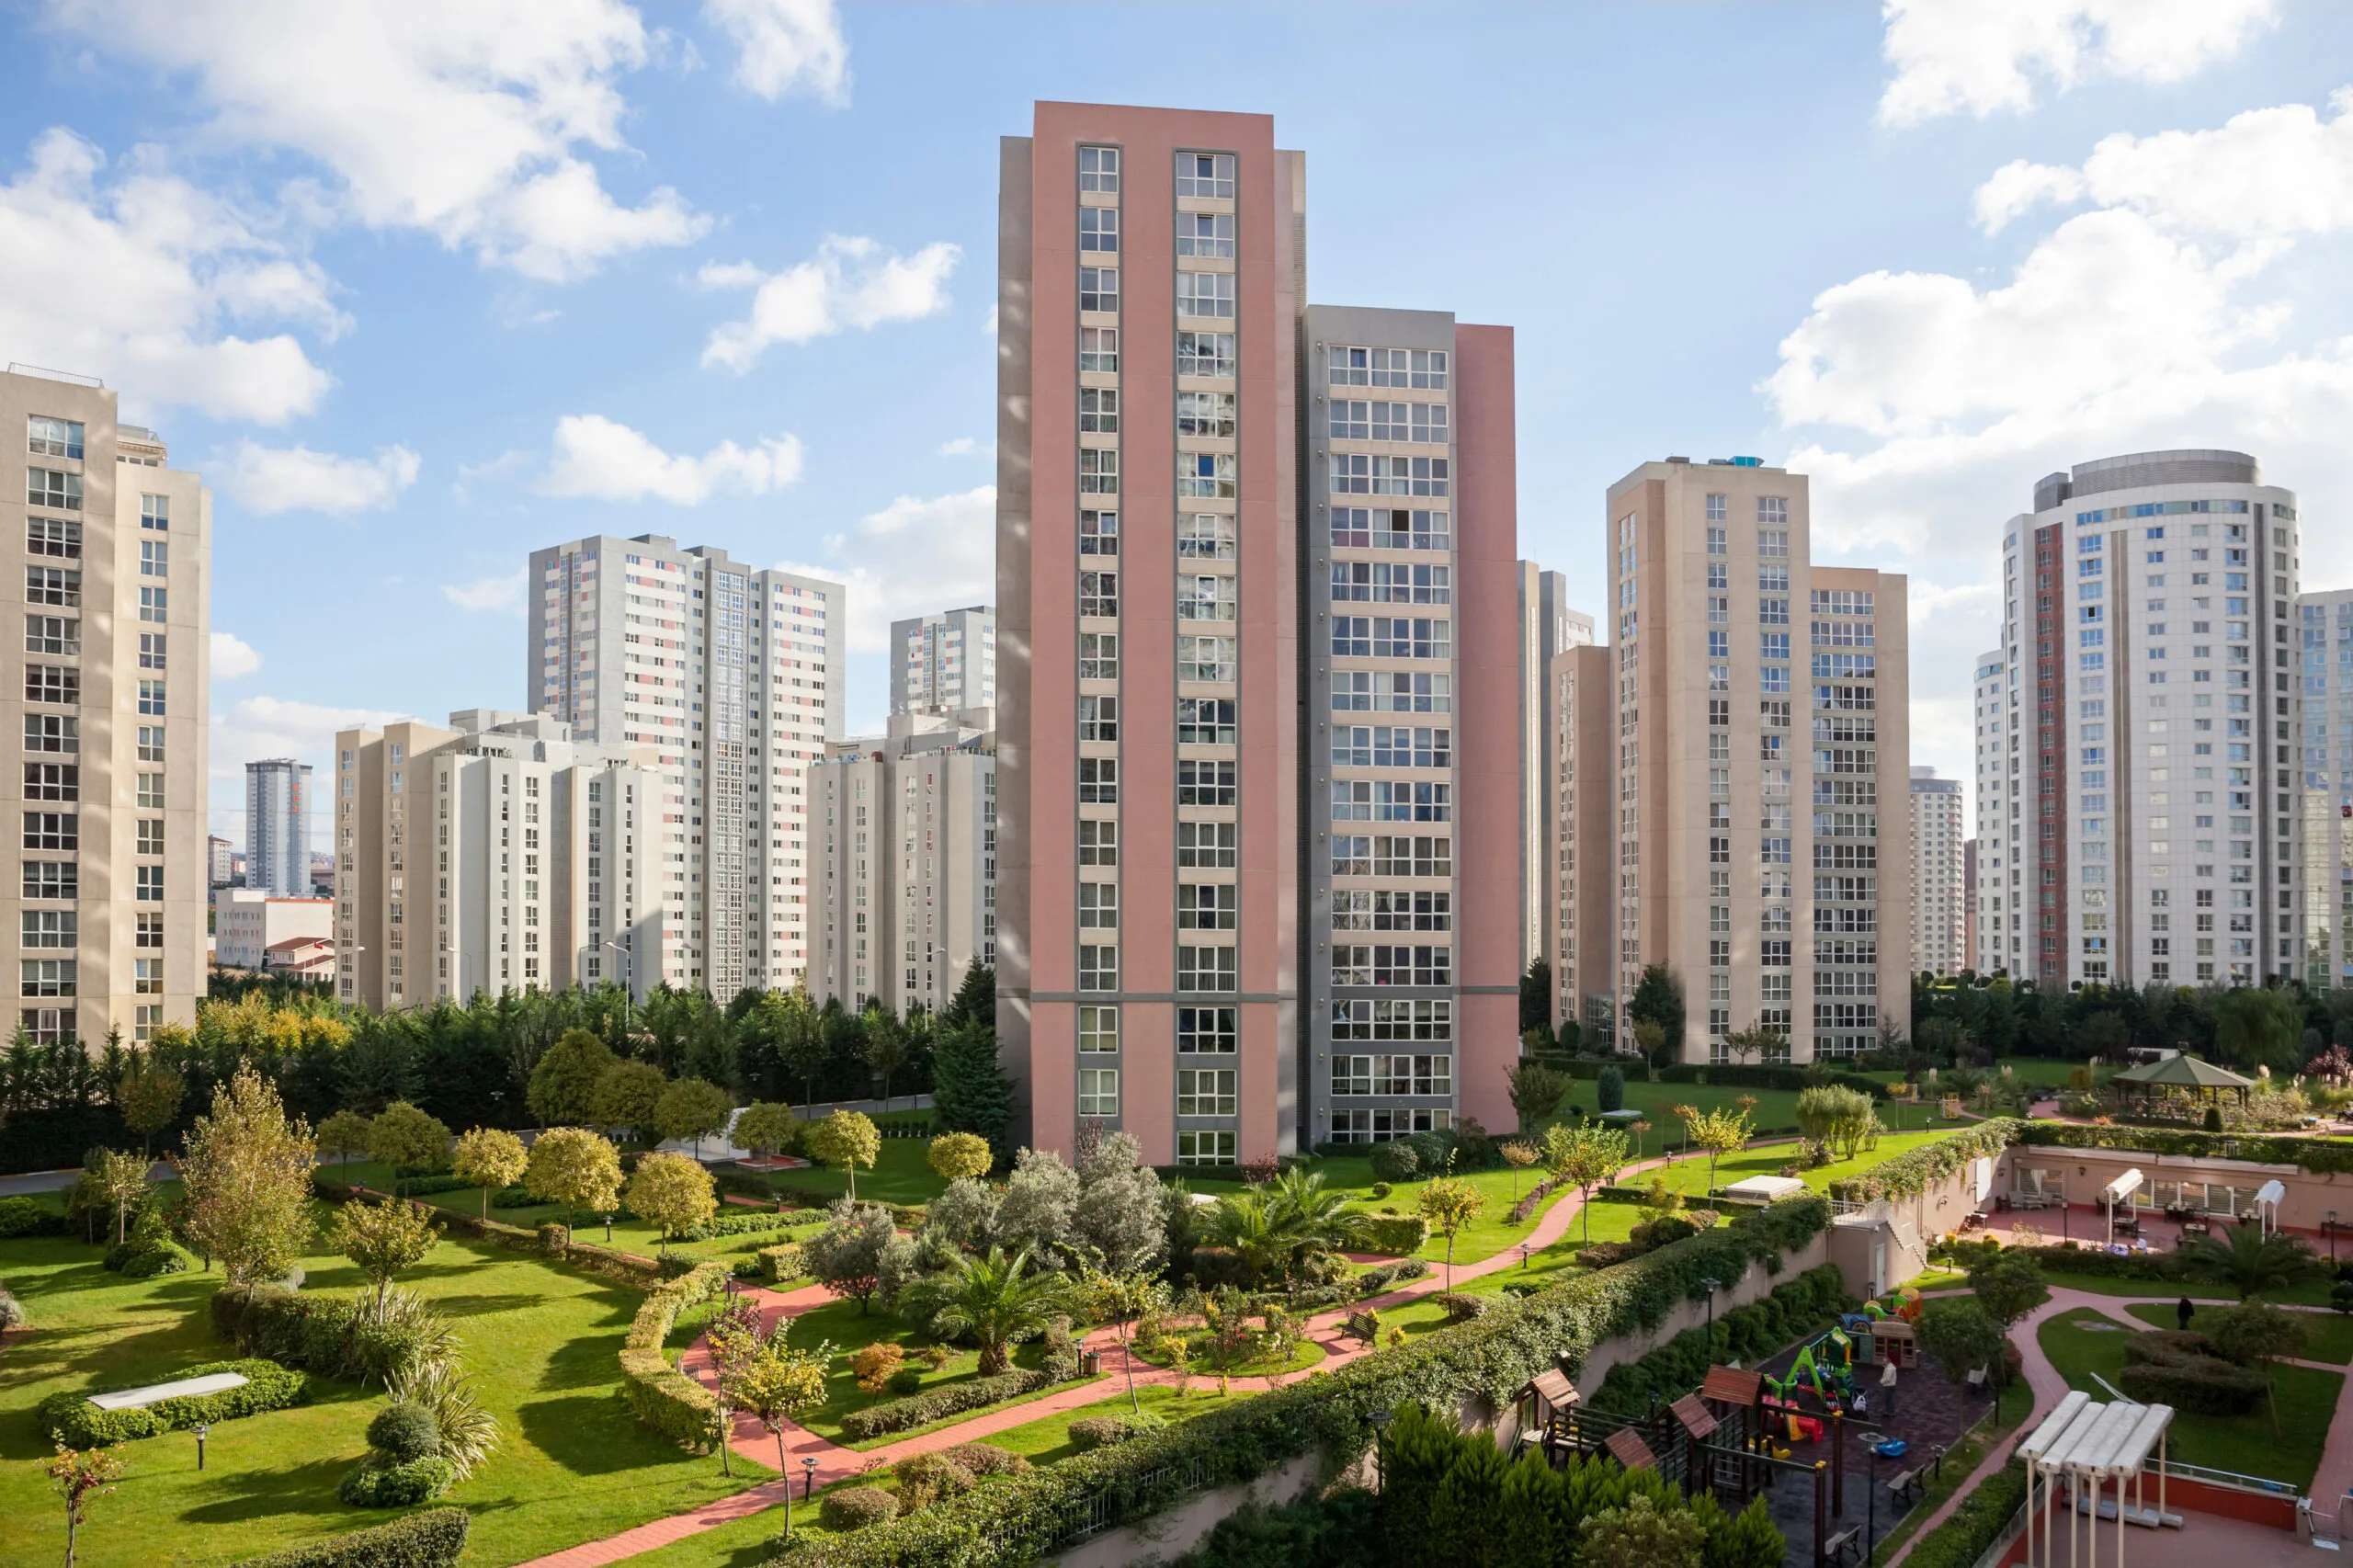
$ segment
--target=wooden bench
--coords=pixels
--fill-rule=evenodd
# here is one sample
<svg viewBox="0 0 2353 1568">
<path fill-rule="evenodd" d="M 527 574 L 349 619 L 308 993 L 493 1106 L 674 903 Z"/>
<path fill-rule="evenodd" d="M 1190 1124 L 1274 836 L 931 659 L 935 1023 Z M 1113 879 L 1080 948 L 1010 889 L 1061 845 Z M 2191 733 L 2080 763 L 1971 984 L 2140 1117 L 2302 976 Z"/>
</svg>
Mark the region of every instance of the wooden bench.
<svg viewBox="0 0 2353 1568">
<path fill-rule="evenodd" d="M 1926 1493 L 1926 1482 L 1918 1467 L 1898 1472 L 1885 1483 L 1885 1486 L 1893 1500 L 1898 1503 L 1906 1503 Z"/>
<path fill-rule="evenodd" d="M 1859 1559 L 1859 1527 L 1853 1527 L 1835 1534 L 1824 1544 L 1824 1560 L 1834 1563 L 1845 1563 L 1850 1554 Z"/>
</svg>

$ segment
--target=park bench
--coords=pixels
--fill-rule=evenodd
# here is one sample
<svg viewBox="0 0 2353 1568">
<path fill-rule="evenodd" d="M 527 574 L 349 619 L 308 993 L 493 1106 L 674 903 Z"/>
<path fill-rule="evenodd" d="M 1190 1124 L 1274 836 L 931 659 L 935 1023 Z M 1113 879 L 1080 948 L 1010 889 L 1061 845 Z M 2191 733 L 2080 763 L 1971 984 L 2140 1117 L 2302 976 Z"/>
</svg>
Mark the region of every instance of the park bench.
<svg viewBox="0 0 2353 1568">
<path fill-rule="evenodd" d="M 1907 1503 L 1926 1492 L 1926 1483 L 1919 1467 L 1900 1471 L 1884 1483 L 1892 1499 L 1897 1503 Z"/>
<path fill-rule="evenodd" d="M 1844 1564 L 1850 1556 L 1860 1559 L 1860 1527 L 1851 1527 L 1830 1537 L 1824 1548 L 1825 1560 L 1833 1563 Z"/>
</svg>

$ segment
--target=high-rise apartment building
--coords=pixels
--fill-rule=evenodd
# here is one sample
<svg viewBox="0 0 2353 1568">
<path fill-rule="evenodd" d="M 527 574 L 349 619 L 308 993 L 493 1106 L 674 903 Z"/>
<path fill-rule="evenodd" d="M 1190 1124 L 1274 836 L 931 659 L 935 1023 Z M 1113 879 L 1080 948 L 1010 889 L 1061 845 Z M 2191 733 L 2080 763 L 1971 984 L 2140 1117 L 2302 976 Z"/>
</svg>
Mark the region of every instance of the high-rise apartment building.
<svg viewBox="0 0 2353 1568">
<path fill-rule="evenodd" d="M 551 718 L 472 710 L 452 713 L 448 728 L 411 721 L 338 733 L 335 778 L 336 992 L 339 1000 L 381 1010 L 426 1006 L 438 999 L 620 982 L 640 996 L 664 978 L 638 958 L 659 951 L 667 889 L 682 865 L 661 831 L 676 808 L 653 747 L 575 742 L 565 725 Z"/>
<path fill-rule="evenodd" d="M 2007 969 L 2043 986 L 2250 983 L 2298 971 L 2304 962 L 2297 776 L 2297 676 L 2290 652 L 2299 581 L 2295 494 L 2263 482 L 2255 458 L 2223 450 L 2177 450 L 2108 458 L 2048 476 L 2036 486 L 2034 512 L 2012 518 L 2002 546 L 2006 662 L 1999 828 L 2006 846 L 1985 896 L 2008 899 Z"/>
<path fill-rule="evenodd" d="M 1973 836 L 1963 842 L 1962 852 L 1964 910 L 1963 922 L 1962 950 L 1970 965 L 1973 967 L 1980 949 L 1978 873 L 1979 841 Z"/>
<path fill-rule="evenodd" d="M 1881 832 L 1881 812 L 1906 796 L 1908 756 L 1906 585 L 1903 576 L 1813 564 L 1807 479 L 1742 458 L 1700 465 L 1671 458 L 1638 468 L 1608 490 L 1607 562 L 1615 625 L 1613 721 L 1604 758 L 1579 757 L 1583 787 L 1614 774 L 1616 799 L 1607 854 L 1585 853 L 1578 874 L 1607 888 L 1614 937 L 1616 1036 L 1622 1048 L 1633 1039 L 1626 1011 L 1645 965 L 1661 964 L 1684 989 L 1686 1061 L 1724 1060 L 1727 1033 L 1761 1028 L 1782 1037 L 1774 1053 L 1800 1062 L 1870 1050 L 1882 1016 L 1903 1022 L 1907 1015 L 1913 869 L 1897 831 Z"/>
<path fill-rule="evenodd" d="M 937 1014 L 954 997 L 970 963 L 995 964 L 996 937 L 997 790 L 992 715 L 983 709 L 955 715 L 894 714 L 883 743 L 842 743 L 835 756 L 808 769 L 812 885 L 810 994 L 820 1004 L 835 997 L 854 1012 L 874 999 L 903 1014 L 916 1006 Z"/>
<path fill-rule="evenodd" d="M 1501 1126 L 1521 945 L 1518 653 L 1512 643 L 1514 536 L 1510 333 L 1430 313 L 1306 309 L 1303 156 L 1277 149 L 1267 117 L 1046 103 L 1001 156 L 998 536 L 1000 875 L 999 1032 L 1038 1146 L 1069 1148 L 1082 1119 L 1124 1128 L 1156 1163 L 1213 1164 L 1479 1118 Z"/>
<path fill-rule="evenodd" d="M 1551 699 L 1557 716 L 1548 770 L 1557 827 L 1547 847 L 1558 900 L 1552 911 L 1552 1023 L 1556 1031 L 1570 1021 L 1578 1024 L 1580 1046 L 1606 1051 L 1615 1043 L 1613 873 L 1617 783 L 1612 742 L 1615 699 L 1610 649 L 1587 643 L 1554 655 L 1550 679 Z M 1586 875 L 1586 857 L 1600 858 L 1601 874 Z"/>
<path fill-rule="evenodd" d="M 891 629 L 891 714 L 945 713 L 994 707 L 995 700 L 995 614 L 990 607 L 971 607 L 892 622 Z"/>
<path fill-rule="evenodd" d="M 712 546 L 679 549 L 671 538 L 647 535 L 626 539 L 597 535 L 532 552 L 527 683 L 534 709 L 563 722 L 579 739 L 609 747 L 649 746 L 669 784 L 650 825 L 655 852 L 663 856 L 660 937 L 637 949 L 642 981 L 703 989 L 724 1000 L 746 986 L 788 988 L 805 978 L 810 892 L 803 774 L 841 734 L 847 592 L 841 584 L 742 564 Z"/>
<path fill-rule="evenodd" d="M 2302 594 L 2296 618 L 2299 801 L 2302 824 L 2304 944 L 2302 977 L 2313 988 L 2353 985 L 2353 589 Z"/>
<path fill-rule="evenodd" d="M 1551 681 L 1555 657 L 1571 648 L 1592 644 L 1595 634 L 1593 617 L 1569 608 L 1566 575 L 1522 560 L 1516 564 L 1520 692 L 1521 844 L 1524 963 L 1540 960 L 1557 968 L 1558 913 L 1563 902 L 1555 853 L 1561 832 L 1552 759 L 1559 751 L 1558 692 Z"/>
<path fill-rule="evenodd" d="M 290 758 L 274 758 L 246 763 L 246 799 L 247 885 L 279 897 L 307 897 L 311 894 L 309 823 L 312 767 Z"/>
<path fill-rule="evenodd" d="M 207 835 L 208 879 L 210 888 L 229 887 L 233 879 L 235 856 L 233 846 L 229 840 L 214 835 Z"/>
<path fill-rule="evenodd" d="M 1972 726 L 1975 775 L 1978 870 L 1971 893 L 1975 935 L 1971 945 L 1971 964 L 1981 974 L 2017 973 L 2010 940 L 2022 937 L 2018 903 L 2007 892 L 2005 862 L 2017 857 L 2006 805 L 2011 789 L 2006 764 L 2012 753 L 2007 742 L 2013 712 L 2007 695 L 2006 658 L 1997 648 L 1978 657 L 1972 677 Z"/>
<path fill-rule="evenodd" d="M 1932 766 L 1915 766 L 1910 769 L 1909 838 L 1915 893 L 1911 914 L 1910 941 L 1918 971 L 1955 976 L 1971 963 L 1965 939 L 1967 902 L 1963 861 L 1963 785 L 1957 779 L 1938 778 Z"/>
<path fill-rule="evenodd" d="M 195 1001 L 206 989 L 206 824 L 210 495 L 198 474 L 170 468 L 165 444 L 153 430 L 117 423 L 117 396 L 95 380 L 12 367 L 0 377 L 0 428 L 12 432 L 6 483 L 24 498 L 20 679 L 6 690 L 6 727 L 22 737 L 21 878 L 8 921 L 19 930 L 19 1027 L 34 1040 L 147 1040 L 160 1022 L 193 1025 Z"/>
</svg>

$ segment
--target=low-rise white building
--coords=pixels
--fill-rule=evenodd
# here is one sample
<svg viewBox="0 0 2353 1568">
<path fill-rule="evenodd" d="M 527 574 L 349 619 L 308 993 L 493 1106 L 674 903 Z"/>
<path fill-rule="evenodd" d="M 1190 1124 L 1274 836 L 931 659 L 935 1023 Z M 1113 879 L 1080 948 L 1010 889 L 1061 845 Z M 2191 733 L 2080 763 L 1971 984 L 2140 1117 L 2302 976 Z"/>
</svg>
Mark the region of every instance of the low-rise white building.
<svg viewBox="0 0 2353 1568">
<path fill-rule="evenodd" d="M 226 888 L 220 890 L 215 922 L 215 964 L 228 969 L 259 970 L 265 967 L 267 950 L 283 941 L 297 937 L 330 938 L 333 932 L 334 903 L 326 899 L 278 897 L 262 889 Z"/>
</svg>

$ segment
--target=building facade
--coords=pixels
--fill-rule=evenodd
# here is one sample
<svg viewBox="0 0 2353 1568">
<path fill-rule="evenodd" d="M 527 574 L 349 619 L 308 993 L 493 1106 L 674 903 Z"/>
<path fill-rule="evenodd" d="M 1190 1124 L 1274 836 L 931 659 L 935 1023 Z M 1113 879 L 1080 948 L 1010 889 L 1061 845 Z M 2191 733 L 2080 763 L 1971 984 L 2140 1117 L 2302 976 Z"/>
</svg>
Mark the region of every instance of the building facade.
<svg viewBox="0 0 2353 1568">
<path fill-rule="evenodd" d="M 1915 963 L 1921 972 L 1955 976 L 1970 965 L 1966 927 L 1967 892 L 1963 858 L 1963 785 L 1960 780 L 1939 778 L 1931 766 L 1911 767 L 1908 831 L 1915 892 L 1910 937 Z"/>
<path fill-rule="evenodd" d="M 891 714 L 950 713 L 965 710 L 992 709 L 995 702 L 995 617 L 994 609 L 983 605 L 895 621 L 891 626 Z"/>
<path fill-rule="evenodd" d="M 532 552 L 527 681 L 535 711 L 554 716 L 582 740 L 608 747 L 647 747 L 669 782 L 652 826 L 662 865 L 660 936 L 637 951 L 642 981 L 704 990 L 724 1001 L 746 986 L 788 988 L 805 978 L 809 959 L 805 771 L 841 733 L 847 592 L 841 584 L 737 563 L 713 546 L 681 549 L 668 537 L 647 535 L 626 539 L 597 535 Z"/>
<path fill-rule="evenodd" d="M 2012 972 L 2011 937 L 2023 935 L 2013 924 L 2019 915 L 2016 907 L 2006 908 L 2005 861 L 2015 857 L 2006 807 L 2010 787 L 2006 767 L 2014 752 L 2009 741 L 2011 716 L 2006 654 L 2000 648 L 1978 656 L 1972 676 L 1972 723 L 1975 779 L 1978 864 L 1971 892 L 1974 935 L 1971 949 L 1971 962 L 1981 975 Z"/>
<path fill-rule="evenodd" d="M 220 967 L 257 971 L 266 967 L 267 950 L 280 942 L 299 937 L 333 940 L 335 913 L 333 900 L 311 898 L 282 898 L 256 889 L 224 889 L 215 910 L 215 963 Z"/>
<path fill-rule="evenodd" d="M 1634 1039 L 1626 1011 L 1645 966 L 1662 964 L 1684 991 L 1686 1061 L 1726 1060 L 1728 1033 L 1761 1028 L 1780 1038 L 1771 1054 L 1800 1062 L 1870 1050 L 1882 1019 L 1907 1016 L 1913 871 L 1906 849 L 1881 813 L 1907 793 L 1908 705 L 1904 577 L 1812 564 L 1807 479 L 1742 458 L 1699 465 L 1672 458 L 1638 468 L 1608 491 L 1607 573 L 1613 591 L 1613 722 L 1603 759 L 1579 759 L 1584 778 L 1615 777 L 1616 798 L 1606 855 L 1585 854 L 1578 872 L 1607 889 L 1613 937 L 1615 1031 L 1622 1048 Z"/>
<path fill-rule="evenodd" d="M 2353 937 L 2347 933 L 2348 916 L 2353 916 L 2353 589 L 2300 595 L 2296 618 L 2299 799 L 2303 860 L 2302 896 L 2305 925 L 2302 977 L 2313 988 L 2353 985 Z"/>
<path fill-rule="evenodd" d="M 1557 720 L 1548 770 L 1559 828 L 1548 846 L 1553 885 L 1560 890 L 1552 945 L 1553 992 L 1552 1020 L 1556 1032 L 1574 1021 L 1581 1048 L 1608 1051 L 1615 1043 L 1613 894 L 1612 874 L 1586 875 L 1586 857 L 1613 858 L 1616 782 L 1611 740 L 1615 703 L 1611 652 L 1603 645 L 1574 646 L 1554 657 L 1549 687 Z"/>
<path fill-rule="evenodd" d="M 2300 971 L 2305 960 L 2296 734 L 2300 697 L 2290 647 L 2298 593 L 2297 508 L 2293 492 L 2263 483 L 2255 458 L 2223 450 L 2177 450 L 2103 459 L 2039 483 L 2033 512 L 2012 518 L 2002 543 L 2006 674 L 1999 824 L 2008 865 L 1990 869 L 1987 894 L 2009 899 L 2008 969 L 2044 986 L 2251 983 Z"/>
<path fill-rule="evenodd" d="M 1978 905 L 1978 840 L 1972 837 L 1963 842 L 1962 850 L 1964 907 L 1962 949 L 1970 965 L 1973 967 L 1980 949 L 1980 937 Z"/>
<path fill-rule="evenodd" d="M 5 691 L 8 732 L 20 734 L 23 799 L 20 881 L 6 919 L 20 931 L 18 1025 L 35 1040 L 147 1040 L 161 1022 L 189 1025 L 207 983 L 207 782 L 210 494 L 198 474 L 170 468 L 165 443 L 151 429 L 117 424 L 117 395 L 94 380 L 10 369 L 0 376 L 0 426 L 15 433 L 0 481 L 25 499 L 19 676 Z"/>
<path fill-rule="evenodd" d="M 234 873 L 235 852 L 230 841 L 215 835 L 209 835 L 206 846 L 209 887 L 219 888 L 230 886 Z"/>
<path fill-rule="evenodd" d="M 1543 961 L 1557 968 L 1558 915 L 1563 901 L 1555 852 L 1562 831 L 1552 761 L 1559 750 L 1558 692 L 1552 680 L 1554 660 L 1568 649 L 1592 644 L 1596 633 L 1592 617 L 1569 607 L 1567 576 L 1522 560 L 1516 564 L 1520 690 L 1521 843 L 1524 962 Z"/>
<path fill-rule="evenodd" d="M 937 1014 L 954 997 L 970 963 L 995 963 L 997 791 L 992 715 L 982 710 L 957 716 L 893 715 L 889 738 L 879 744 L 843 743 L 837 755 L 808 769 L 813 904 L 810 994 L 820 1004 L 837 996 L 854 1013 L 875 1000 L 903 1015 L 916 1006 Z"/>
<path fill-rule="evenodd" d="M 290 758 L 275 758 L 246 763 L 247 885 L 281 897 L 307 897 L 311 892 L 309 821 L 312 767 Z"/>
<path fill-rule="evenodd" d="M 448 728 L 411 721 L 336 735 L 336 989 L 338 1000 L 381 1010 L 426 1006 L 437 1000 L 620 981 L 640 997 L 663 978 L 641 958 L 659 951 L 676 861 L 660 833 L 676 809 L 653 748 L 575 743 L 560 721 L 474 709 L 452 714 Z"/>
</svg>

